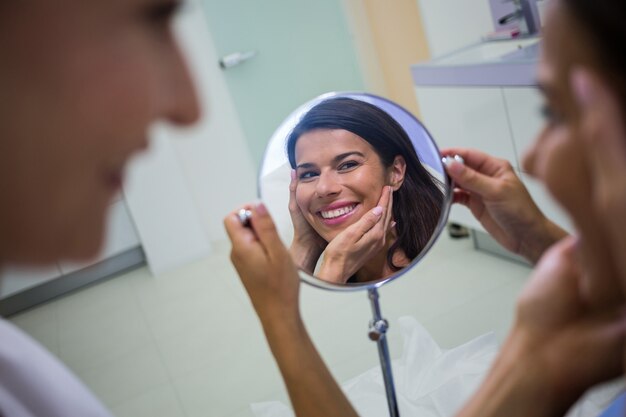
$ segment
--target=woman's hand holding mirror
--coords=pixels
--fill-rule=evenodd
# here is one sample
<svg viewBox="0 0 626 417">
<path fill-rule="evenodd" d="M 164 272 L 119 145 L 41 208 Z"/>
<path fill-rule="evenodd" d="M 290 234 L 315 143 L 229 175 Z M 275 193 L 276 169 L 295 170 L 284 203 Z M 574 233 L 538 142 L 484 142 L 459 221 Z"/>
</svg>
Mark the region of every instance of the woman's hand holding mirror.
<svg viewBox="0 0 626 417">
<path fill-rule="evenodd" d="M 361 219 L 341 232 L 329 243 L 324 252 L 322 264 L 316 276 L 328 282 L 344 284 L 358 271 L 362 268 L 364 264 L 385 247 L 389 233 L 392 232 L 393 196 L 391 187 L 385 186 L 377 206 L 364 215 Z"/>
<path fill-rule="evenodd" d="M 548 247 L 568 234 L 547 218 L 539 209 L 508 161 L 494 157 L 473 149 L 453 148 L 441 151 L 445 155 L 460 155 L 464 161 L 464 165 L 451 158 L 447 159 L 447 172 L 455 183 L 454 202 L 467 206 L 475 217 L 483 226 L 491 236 L 507 249 L 522 256 L 535 263 Z"/>
</svg>

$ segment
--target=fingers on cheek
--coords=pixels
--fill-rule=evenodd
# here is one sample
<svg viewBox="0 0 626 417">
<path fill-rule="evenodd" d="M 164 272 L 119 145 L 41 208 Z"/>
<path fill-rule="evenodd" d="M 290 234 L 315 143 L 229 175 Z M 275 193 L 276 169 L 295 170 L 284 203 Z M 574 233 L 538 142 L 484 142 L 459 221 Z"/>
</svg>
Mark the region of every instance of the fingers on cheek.
<svg viewBox="0 0 626 417">
<path fill-rule="evenodd" d="M 383 246 L 384 245 L 386 233 L 378 232 L 377 231 L 375 238 L 376 240 L 379 244 L 379 246 Z"/>
</svg>

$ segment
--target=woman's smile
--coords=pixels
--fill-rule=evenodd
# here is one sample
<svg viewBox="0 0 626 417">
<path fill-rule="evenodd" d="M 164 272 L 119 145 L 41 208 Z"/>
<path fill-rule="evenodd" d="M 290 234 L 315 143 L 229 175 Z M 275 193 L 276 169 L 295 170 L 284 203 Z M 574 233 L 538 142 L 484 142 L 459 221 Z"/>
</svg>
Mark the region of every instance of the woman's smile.
<svg viewBox="0 0 626 417">
<path fill-rule="evenodd" d="M 341 224 L 353 216 L 357 211 L 358 203 L 335 203 L 324 208 L 317 212 L 317 214 L 320 218 L 323 223 L 328 226 L 332 226 Z"/>
</svg>

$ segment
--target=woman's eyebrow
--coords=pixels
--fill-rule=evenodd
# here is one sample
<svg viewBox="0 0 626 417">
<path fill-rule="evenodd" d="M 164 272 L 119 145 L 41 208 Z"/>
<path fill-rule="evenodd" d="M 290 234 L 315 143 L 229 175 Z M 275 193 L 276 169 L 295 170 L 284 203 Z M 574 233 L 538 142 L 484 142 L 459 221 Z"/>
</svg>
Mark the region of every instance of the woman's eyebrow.
<svg viewBox="0 0 626 417">
<path fill-rule="evenodd" d="M 315 166 L 315 164 L 311 163 L 303 163 L 296 166 L 296 169 L 305 169 L 314 168 Z"/>
<path fill-rule="evenodd" d="M 358 151 L 351 151 L 349 152 L 343 153 L 338 155 L 333 158 L 333 162 L 337 163 L 338 162 L 346 158 L 347 157 L 354 155 L 356 155 L 364 158 L 365 156 L 364 154 Z"/>
<path fill-rule="evenodd" d="M 356 155 L 364 158 L 365 156 L 364 154 L 358 151 L 349 151 L 351 152 L 346 152 L 338 155 L 336 156 L 332 159 L 333 163 L 337 163 L 349 156 Z M 296 166 L 296 169 L 305 169 L 314 168 L 317 166 L 313 163 L 307 162 L 303 163 Z"/>
</svg>

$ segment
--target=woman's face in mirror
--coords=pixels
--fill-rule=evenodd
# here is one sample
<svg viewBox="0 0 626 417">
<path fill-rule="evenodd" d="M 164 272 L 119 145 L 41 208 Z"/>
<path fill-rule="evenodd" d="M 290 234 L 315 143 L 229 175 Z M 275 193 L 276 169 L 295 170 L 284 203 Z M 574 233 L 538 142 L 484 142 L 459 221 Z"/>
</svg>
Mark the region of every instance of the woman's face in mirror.
<svg viewBox="0 0 626 417">
<path fill-rule="evenodd" d="M 287 155 L 292 172 L 288 203 L 292 237 L 290 250 L 295 262 L 305 271 L 327 282 L 338 283 L 372 282 L 389 277 L 408 265 L 428 246 L 445 210 L 445 191 L 443 169 L 438 152 L 424 128 L 413 118 L 395 104 L 379 99 L 379 104 L 394 109 L 410 128 L 418 145 L 414 144 L 407 130 L 387 111 L 365 100 L 340 96 L 320 101 L 297 116 L 286 135 Z M 416 147 L 420 148 L 430 164 L 422 163 Z M 269 190 L 270 180 L 265 186 L 262 174 L 260 190 Z M 284 150 L 285 135 L 277 134 L 273 140 L 282 140 Z M 276 160 L 269 151 L 266 160 Z M 266 201 L 270 207 L 275 206 L 272 201 Z"/>
<path fill-rule="evenodd" d="M 386 168 L 373 147 L 358 135 L 343 129 L 317 129 L 303 134 L 298 138 L 295 149 L 297 182 L 296 199 L 298 206 L 313 229 L 327 242 L 335 238 L 337 234 L 356 222 L 366 213 L 378 205 L 384 186 L 395 182 L 395 189 L 399 188 L 403 180 L 404 166 L 400 167 L 394 172 L 392 167 Z"/>
<path fill-rule="evenodd" d="M 171 20 L 177 5 L 177 1 L 149 0 L 61 0 L 52 2 L 45 0 L 31 0 L 0 3 L 0 57 L 0 89 L 2 96 L 0 108 L 0 189 L 7 204 L 0 206 L 0 255 L 16 262 L 48 262 L 62 258 L 81 259 L 95 255 L 102 242 L 105 218 L 111 200 L 120 189 L 124 168 L 131 155 L 147 147 L 148 126 L 156 119 L 185 124 L 195 121 L 199 114 L 198 104 L 188 72 L 171 29 Z"/>
</svg>

